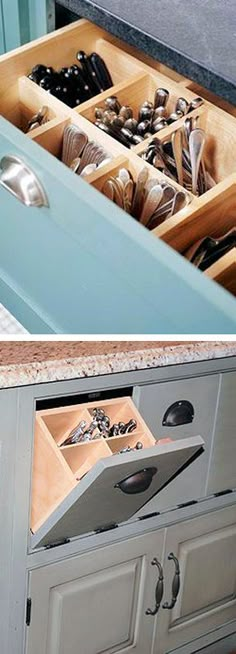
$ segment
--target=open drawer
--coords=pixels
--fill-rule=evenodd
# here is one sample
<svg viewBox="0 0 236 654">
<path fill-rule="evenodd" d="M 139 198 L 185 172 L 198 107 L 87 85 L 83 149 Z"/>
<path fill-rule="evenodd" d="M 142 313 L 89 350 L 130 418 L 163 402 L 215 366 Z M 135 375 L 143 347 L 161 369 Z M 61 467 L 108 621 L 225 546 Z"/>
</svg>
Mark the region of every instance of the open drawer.
<svg viewBox="0 0 236 654">
<path fill-rule="evenodd" d="M 123 103 L 131 102 L 136 115 L 139 105 L 146 99 L 152 100 L 157 87 L 167 89 L 170 95 L 168 111 L 172 112 L 178 98 L 183 97 L 190 103 L 197 94 L 174 80 L 177 76 L 140 55 L 128 54 L 126 45 L 113 39 L 108 33 L 84 19 L 0 57 L 0 165 L 12 164 L 12 156 L 21 159 L 21 166 L 35 174 L 44 190 L 48 203 L 40 207 L 26 206 L 19 202 L 15 189 L 6 188 L 6 171 L 0 171 L 0 213 L 0 287 L 1 301 L 31 333 L 224 333 L 235 333 L 235 264 L 228 260 L 222 262 L 223 270 L 214 269 L 203 275 L 182 256 L 195 240 L 207 236 L 219 237 L 235 225 L 235 118 L 207 101 L 190 113 L 207 132 L 206 163 L 217 184 L 201 197 L 188 196 L 189 203 L 150 231 L 103 195 L 103 187 L 108 178 L 119 173 L 120 167 L 126 167 L 135 184 L 144 162 L 140 155 L 152 136 L 130 150 L 93 124 L 95 107 L 99 108 L 108 95 L 116 94 Z M 60 99 L 32 80 L 32 69 L 39 64 L 56 70 L 77 64 L 76 54 L 79 49 L 98 53 L 104 60 L 110 71 L 113 86 L 87 100 L 67 104 L 65 96 Z M 105 150 L 109 163 L 87 176 L 87 183 L 61 161 L 64 130 L 71 123 L 84 132 L 89 141 L 94 141 Z M 171 139 L 175 131 L 183 127 L 184 116 L 157 133 L 163 143 Z M 168 177 L 147 162 L 148 183 L 165 183 Z M 28 124 L 44 105 L 48 108 L 47 121 L 30 131 Z M 101 312 L 101 291 L 104 298 L 109 297 L 109 302 Z M 176 192 L 182 188 L 173 178 L 172 185 Z M 184 306 L 192 307 L 190 311 L 184 312 Z"/>
<path fill-rule="evenodd" d="M 155 439 L 130 397 L 116 399 L 75 405 L 36 412 L 32 494 L 32 508 L 31 517 L 32 547 L 45 546 L 75 537 L 81 534 L 105 529 L 127 520 L 168 484 L 204 451 L 204 440 L 199 436 L 182 439 L 173 442 L 169 439 L 161 441 Z M 95 409 L 102 409 L 109 418 L 112 426 L 120 423 L 127 424 L 131 420 L 135 421 L 136 427 L 132 432 L 106 437 L 96 429 L 91 440 L 65 445 L 71 433 L 80 422 L 86 423 L 86 430 L 93 419 Z M 142 449 L 135 449 L 137 443 L 142 444 Z M 132 451 L 123 451 L 128 445 Z"/>
</svg>

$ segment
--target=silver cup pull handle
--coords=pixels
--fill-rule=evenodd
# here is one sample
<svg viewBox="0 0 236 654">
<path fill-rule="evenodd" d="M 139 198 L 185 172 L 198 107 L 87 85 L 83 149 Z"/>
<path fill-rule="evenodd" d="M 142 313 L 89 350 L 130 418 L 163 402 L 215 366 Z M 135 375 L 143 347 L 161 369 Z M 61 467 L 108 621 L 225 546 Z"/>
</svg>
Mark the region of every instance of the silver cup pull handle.
<svg viewBox="0 0 236 654">
<path fill-rule="evenodd" d="M 48 207 L 49 205 L 47 196 L 41 183 L 33 171 L 26 165 L 24 161 L 17 157 L 12 155 L 5 155 L 0 162 L 0 185 L 4 188 L 25 205 L 31 207 Z"/>
</svg>

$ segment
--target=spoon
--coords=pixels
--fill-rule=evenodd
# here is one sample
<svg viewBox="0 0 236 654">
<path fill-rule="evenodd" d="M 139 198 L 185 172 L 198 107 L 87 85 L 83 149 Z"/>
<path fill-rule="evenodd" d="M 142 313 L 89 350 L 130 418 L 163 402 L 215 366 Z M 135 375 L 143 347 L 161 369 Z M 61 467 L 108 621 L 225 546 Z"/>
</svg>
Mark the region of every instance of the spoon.
<svg viewBox="0 0 236 654">
<path fill-rule="evenodd" d="M 130 213 L 131 209 L 133 196 L 134 190 L 134 186 L 133 182 L 131 178 L 128 179 L 124 186 L 123 196 L 123 200 L 124 210 L 128 213 Z"/>
<path fill-rule="evenodd" d="M 76 158 L 72 161 L 70 165 L 70 169 L 74 172 L 77 173 L 78 170 L 80 165 L 81 158 L 78 157 Z"/>
<path fill-rule="evenodd" d="M 114 201 L 114 188 L 111 180 L 109 178 L 105 183 L 102 190 L 103 194 L 108 198 L 113 201 Z"/>
<path fill-rule="evenodd" d="M 147 224 L 159 205 L 163 195 L 163 191 L 162 187 L 158 184 L 157 184 L 150 190 L 144 203 L 139 222 L 144 225 L 146 225 Z"/>
<path fill-rule="evenodd" d="M 186 194 L 182 191 L 177 191 L 173 201 L 172 211 L 172 215 L 173 215 L 182 209 L 186 204 Z"/>
<path fill-rule="evenodd" d="M 137 218 L 139 215 L 141 211 L 143 205 L 143 201 L 145 192 L 145 186 L 148 179 L 149 173 L 148 169 L 145 166 L 140 172 L 137 179 L 135 191 L 132 204 L 131 211 L 132 216 Z"/>
<path fill-rule="evenodd" d="M 199 169 L 202 156 L 206 140 L 206 135 L 203 129 L 197 128 L 190 133 L 189 140 L 189 147 L 190 157 L 192 172 L 192 192 L 195 196 L 197 193 L 197 185 Z"/>
<path fill-rule="evenodd" d="M 181 130 L 177 130 L 172 134 L 172 138 L 171 140 L 173 152 L 176 168 L 177 175 L 177 179 L 180 185 L 183 186 L 183 177 L 182 156 L 182 144 L 183 146 L 182 132 Z"/>
<path fill-rule="evenodd" d="M 131 179 L 130 175 L 127 169 L 126 168 L 122 168 L 119 170 L 119 174 L 118 176 L 120 180 L 121 180 L 124 185 Z"/>
</svg>

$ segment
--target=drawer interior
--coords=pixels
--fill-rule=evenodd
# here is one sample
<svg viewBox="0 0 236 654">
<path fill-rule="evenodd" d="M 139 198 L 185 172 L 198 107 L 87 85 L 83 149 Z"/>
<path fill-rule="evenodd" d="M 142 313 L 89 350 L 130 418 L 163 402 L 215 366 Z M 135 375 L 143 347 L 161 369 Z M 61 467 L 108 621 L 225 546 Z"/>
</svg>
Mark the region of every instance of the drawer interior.
<svg viewBox="0 0 236 654">
<path fill-rule="evenodd" d="M 153 134 L 130 149 L 94 125 L 96 107 L 104 107 L 105 100 L 112 95 L 117 95 L 121 105 L 131 105 L 136 119 L 141 104 L 145 101 L 152 101 L 157 88 L 167 89 L 169 93 L 168 113 L 174 111 L 177 99 L 181 97 L 191 102 L 202 90 L 189 80 L 185 80 L 169 69 L 116 39 L 103 30 L 85 20 L 81 20 L 21 48 L 13 54 L 9 53 L 0 58 L 0 82 L 1 114 L 16 126 L 25 132 L 29 120 L 44 106 L 48 106 L 48 122 L 25 135 L 57 158 L 61 158 L 64 129 L 70 122 L 86 133 L 89 139 L 103 146 L 111 160 L 109 164 L 87 176 L 86 181 L 102 192 L 106 181 L 119 173 L 120 168 L 126 167 L 135 184 L 144 165 L 148 171 L 148 181 L 154 180 L 158 183 L 167 183 L 173 186 L 176 192 L 183 190 L 176 180 L 168 178 L 166 173 L 143 161 L 142 154 L 153 139 Z M 222 110 L 214 104 L 215 97 L 203 93 L 204 104 L 190 113 L 197 126 L 205 130 L 207 136 L 204 152 L 204 165 L 217 184 L 200 196 L 192 196 L 191 189 L 187 190 L 185 207 L 173 211 L 173 215 L 167 215 L 159 225 L 155 223 L 149 227 L 154 237 L 161 238 L 182 255 L 195 242 L 202 238 L 211 236 L 215 238 L 224 236 L 228 231 L 236 226 L 235 206 L 236 172 L 236 143 L 235 114 L 231 107 L 224 105 Z M 103 58 L 111 74 L 113 86 L 76 107 L 70 107 L 27 77 L 35 65 L 40 64 L 52 67 L 56 70 L 78 63 L 76 55 L 80 49 L 89 54 L 96 52 Z M 217 282 L 235 295 L 235 249 L 225 257 L 204 273 L 211 279 Z M 185 115 L 156 133 L 162 145 L 170 142 L 175 131 L 183 129 Z"/>
</svg>

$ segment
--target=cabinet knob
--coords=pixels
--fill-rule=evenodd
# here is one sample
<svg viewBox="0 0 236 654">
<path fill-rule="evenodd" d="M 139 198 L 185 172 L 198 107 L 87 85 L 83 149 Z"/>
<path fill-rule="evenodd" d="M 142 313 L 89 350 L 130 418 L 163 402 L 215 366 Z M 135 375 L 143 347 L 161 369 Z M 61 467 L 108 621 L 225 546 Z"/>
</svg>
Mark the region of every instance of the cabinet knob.
<svg viewBox="0 0 236 654">
<path fill-rule="evenodd" d="M 127 494 L 133 494 L 140 493 L 146 491 L 149 487 L 152 481 L 153 477 L 157 473 L 157 468 L 153 467 L 151 468 L 146 468 L 134 474 L 129 476 L 121 481 L 119 483 L 115 484 L 115 488 L 119 488 L 123 492 Z"/>
<path fill-rule="evenodd" d="M 49 206 L 46 194 L 40 182 L 34 172 L 18 157 L 10 155 L 5 155 L 0 162 L 0 185 L 8 191 L 21 202 L 27 206 L 34 207 L 38 207 Z"/>
<path fill-rule="evenodd" d="M 161 603 L 163 595 L 164 589 L 164 581 L 163 570 L 161 564 L 157 559 L 156 557 L 152 560 L 151 565 L 155 566 L 158 568 L 159 574 L 156 586 L 155 593 L 155 607 L 153 610 L 149 608 L 145 611 L 146 615 L 149 615 L 154 616 L 158 613 Z"/>
<path fill-rule="evenodd" d="M 164 603 L 162 608 L 164 609 L 168 609 L 170 610 L 174 608 L 178 595 L 180 588 L 180 569 L 178 560 L 173 553 L 169 553 L 168 560 L 173 560 L 174 562 L 175 567 L 175 571 L 172 584 L 172 598 L 169 604 L 166 602 Z"/>
</svg>

